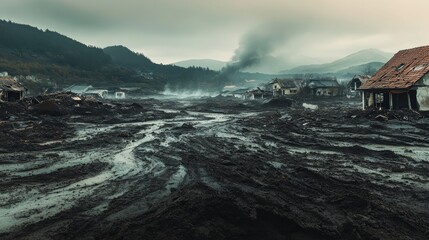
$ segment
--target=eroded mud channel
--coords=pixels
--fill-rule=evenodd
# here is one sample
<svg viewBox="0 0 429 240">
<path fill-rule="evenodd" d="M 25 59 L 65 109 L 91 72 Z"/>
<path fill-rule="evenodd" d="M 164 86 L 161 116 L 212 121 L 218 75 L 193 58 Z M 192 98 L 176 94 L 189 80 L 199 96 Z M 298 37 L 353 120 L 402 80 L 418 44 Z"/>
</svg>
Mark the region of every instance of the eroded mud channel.
<svg viewBox="0 0 429 240">
<path fill-rule="evenodd" d="M 315 111 L 304 109 L 298 105 L 285 108 L 249 105 L 222 100 L 174 101 L 141 101 L 135 110 L 89 115 L 70 115 L 59 117 L 36 115 L 30 118 L 21 116 L 21 125 L 6 129 L 16 143 L 15 147 L 4 140 L 0 158 L 0 238 L 5 239 L 429 239 L 429 122 L 427 118 L 410 121 L 395 120 L 382 123 L 353 115 L 342 105 L 334 102 Z M 49 127 L 44 128 L 43 121 L 56 121 L 55 136 L 25 141 L 17 130 L 40 125 L 37 131 L 50 132 Z"/>
</svg>

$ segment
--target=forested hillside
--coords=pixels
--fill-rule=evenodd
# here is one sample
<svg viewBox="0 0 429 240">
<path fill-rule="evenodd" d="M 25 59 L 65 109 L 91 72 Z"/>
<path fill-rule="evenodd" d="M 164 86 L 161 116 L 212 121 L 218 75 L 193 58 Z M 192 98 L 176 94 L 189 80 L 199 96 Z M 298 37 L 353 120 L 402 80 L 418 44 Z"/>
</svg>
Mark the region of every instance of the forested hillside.
<svg viewBox="0 0 429 240">
<path fill-rule="evenodd" d="M 190 88 L 197 89 L 206 88 L 215 89 L 220 87 L 215 77 L 217 72 L 201 68 L 183 68 L 178 66 L 157 64 L 142 54 L 136 53 L 123 46 L 115 46 L 102 49 L 86 45 L 63 35 L 49 30 L 42 30 L 26 25 L 0 20 L 0 71 L 6 71 L 15 76 L 36 76 L 40 79 L 45 79 L 44 84 L 48 81 L 52 85 L 64 86 L 72 84 L 90 84 L 104 86 L 131 85 L 139 85 L 149 90 L 160 91 L 167 85 L 172 89 L 186 89 Z"/>
</svg>

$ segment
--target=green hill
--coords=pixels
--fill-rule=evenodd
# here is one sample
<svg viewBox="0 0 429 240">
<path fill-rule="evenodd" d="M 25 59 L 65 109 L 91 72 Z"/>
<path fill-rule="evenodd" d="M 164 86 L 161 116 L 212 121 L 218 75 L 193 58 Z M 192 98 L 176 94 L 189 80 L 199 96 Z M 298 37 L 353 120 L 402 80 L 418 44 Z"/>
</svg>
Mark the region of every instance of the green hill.
<svg viewBox="0 0 429 240">
<path fill-rule="evenodd" d="M 173 65 L 155 64 L 148 58 L 142 54 L 136 53 L 123 46 L 112 46 L 104 49 L 104 52 L 110 56 L 114 64 L 137 71 L 142 76 L 157 76 L 165 80 L 165 84 L 172 90 L 190 89 L 200 89 L 217 90 L 223 87 L 219 85 L 221 83 L 215 77 L 217 72 L 201 67 L 191 67 L 185 68 Z"/>
<path fill-rule="evenodd" d="M 190 60 L 186 60 L 173 63 L 173 65 L 174 65 L 187 68 L 190 67 L 194 67 L 192 66 L 199 67 L 208 68 L 212 70 L 219 71 L 228 64 L 227 63 L 227 62 L 209 59 L 192 59 Z"/>
<path fill-rule="evenodd" d="M 101 49 L 87 46 L 74 40 L 55 32 L 47 30 L 43 31 L 30 26 L 0 20 L 0 47 L 4 49 L 10 49 L 5 54 L 3 51 L 2 55 L 7 55 L 8 52 L 10 57 L 22 58 L 24 60 L 32 60 L 30 59 L 44 60 L 44 62 L 53 63 L 91 70 L 100 68 L 112 62 L 111 59 Z"/>
<path fill-rule="evenodd" d="M 162 91 L 166 85 L 173 89 L 182 89 L 187 88 L 196 89 L 207 88 L 212 89 L 219 88 L 219 84 L 214 77 L 218 74 L 216 72 L 198 67 L 183 68 L 178 66 L 157 64 L 142 54 L 135 53 L 123 46 L 115 46 L 102 49 L 96 47 L 88 46 L 70 38 L 55 32 L 47 30 L 41 30 L 27 25 L 14 23 L 9 21 L 0 20 L 0 71 L 6 71 L 15 76 L 35 76 L 40 80 L 37 84 L 51 87 L 55 86 L 60 88 L 72 84 L 89 84 L 100 86 L 137 85 L 149 90 Z"/>
</svg>

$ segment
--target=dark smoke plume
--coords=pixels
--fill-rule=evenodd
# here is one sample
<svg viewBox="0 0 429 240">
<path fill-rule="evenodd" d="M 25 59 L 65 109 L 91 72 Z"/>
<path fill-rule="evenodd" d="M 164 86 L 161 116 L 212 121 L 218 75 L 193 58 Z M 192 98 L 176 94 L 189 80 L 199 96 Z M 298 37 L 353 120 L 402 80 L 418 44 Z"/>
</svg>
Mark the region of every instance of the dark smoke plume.
<svg viewBox="0 0 429 240">
<path fill-rule="evenodd" d="M 275 51 L 277 47 L 278 47 L 285 42 L 285 35 L 283 29 L 277 29 L 277 27 L 269 26 L 246 34 L 241 39 L 239 47 L 235 52 L 230 63 L 225 67 L 221 70 L 221 75 L 226 77 L 238 72 L 239 71 L 257 64 L 262 60 L 267 57 Z"/>
</svg>

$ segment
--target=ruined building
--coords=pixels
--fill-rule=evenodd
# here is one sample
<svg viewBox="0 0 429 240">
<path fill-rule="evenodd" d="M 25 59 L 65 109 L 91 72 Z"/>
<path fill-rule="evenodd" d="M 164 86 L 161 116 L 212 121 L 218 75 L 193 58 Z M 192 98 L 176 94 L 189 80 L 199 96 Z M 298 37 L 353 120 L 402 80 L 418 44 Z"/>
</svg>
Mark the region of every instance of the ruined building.
<svg viewBox="0 0 429 240">
<path fill-rule="evenodd" d="M 358 90 L 361 86 L 364 83 L 369 79 L 372 77 L 365 75 L 355 75 L 352 80 L 349 81 L 347 85 L 347 97 L 349 98 L 353 98 L 361 95 L 361 92 Z"/>
<path fill-rule="evenodd" d="M 339 83 L 334 79 L 312 79 L 307 81 L 306 85 L 310 90 L 310 94 L 316 96 L 337 96 L 341 95 L 341 89 Z"/>
<path fill-rule="evenodd" d="M 391 59 L 372 77 L 368 80 L 359 88 L 362 92 L 362 105 L 364 109 L 373 107 L 387 109 L 400 109 L 405 108 L 423 111 L 429 111 L 429 45 L 421 47 L 400 51 Z"/>
<path fill-rule="evenodd" d="M 25 87 L 19 83 L 16 79 L 8 76 L 4 77 L 0 77 L 0 101 L 11 101 L 11 102 L 20 100 L 23 98 L 26 91 Z"/>
<path fill-rule="evenodd" d="M 297 94 L 301 87 L 297 80 L 283 79 L 278 79 L 276 78 L 271 82 L 273 91 L 273 96 L 277 97 L 280 96 L 285 96 L 290 95 Z"/>
</svg>

